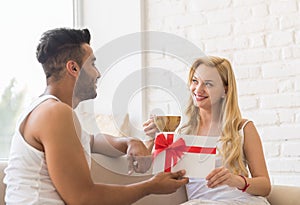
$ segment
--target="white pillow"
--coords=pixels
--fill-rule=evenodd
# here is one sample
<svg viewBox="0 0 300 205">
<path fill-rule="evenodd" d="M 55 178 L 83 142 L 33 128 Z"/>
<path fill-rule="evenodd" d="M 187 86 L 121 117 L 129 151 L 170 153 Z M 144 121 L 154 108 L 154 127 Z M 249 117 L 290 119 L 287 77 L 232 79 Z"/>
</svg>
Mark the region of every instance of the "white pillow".
<svg viewBox="0 0 300 205">
<path fill-rule="evenodd" d="M 96 123 L 101 133 L 104 133 L 119 137 L 122 136 L 130 136 L 129 121 L 129 116 L 128 114 L 121 116 L 122 115 L 116 116 L 105 114 L 97 114 L 96 117 Z"/>
</svg>

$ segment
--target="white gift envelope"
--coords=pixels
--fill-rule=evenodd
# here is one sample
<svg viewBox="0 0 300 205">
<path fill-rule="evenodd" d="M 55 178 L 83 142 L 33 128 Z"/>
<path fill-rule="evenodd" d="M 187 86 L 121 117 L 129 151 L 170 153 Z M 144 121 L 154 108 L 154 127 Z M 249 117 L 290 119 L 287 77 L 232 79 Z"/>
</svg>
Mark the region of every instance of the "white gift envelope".
<svg viewBox="0 0 300 205">
<path fill-rule="evenodd" d="M 174 172 L 184 169 L 187 171 L 185 176 L 193 178 L 205 178 L 215 167 L 216 146 L 219 137 L 209 136 L 203 136 L 185 135 L 163 132 L 161 133 L 157 133 L 153 152 L 154 158 L 152 170 L 153 174 L 164 171 L 167 172 L 171 171 Z"/>
</svg>

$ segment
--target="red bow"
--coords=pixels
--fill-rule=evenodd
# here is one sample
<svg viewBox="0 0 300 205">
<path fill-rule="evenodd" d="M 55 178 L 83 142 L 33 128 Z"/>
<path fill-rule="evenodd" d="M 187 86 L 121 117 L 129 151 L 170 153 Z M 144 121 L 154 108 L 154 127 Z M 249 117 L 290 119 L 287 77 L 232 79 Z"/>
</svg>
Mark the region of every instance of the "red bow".
<svg viewBox="0 0 300 205">
<path fill-rule="evenodd" d="M 170 172 L 172 167 L 176 165 L 178 161 L 179 158 L 180 160 L 183 154 L 184 156 L 184 152 L 197 153 L 212 154 L 216 154 L 216 148 L 199 147 L 191 146 L 186 146 L 185 142 L 182 137 L 178 139 L 178 140 L 173 143 L 174 134 L 167 134 L 167 139 L 163 133 L 161 133 L 156 137 L 155 142 L 155 150 L 153 154 L 154 159 L 159 153 L 163 152 L 161 151 L 166 151 L 164 171 L 166 172 Z M 173 160 L 173 164 L 171 163 Z"/>
<path fill-rule="evenodd" d="M 165 164 L 165 172 L 170 172 L 171 170 L 171 161 L 173 158 L 173 165 L 174 167 L 177 163 L 177 159 L 181 157 L 186 150 L 186 146 L 184 140 L 181 138 L 177 140 L 177 141 L 173 143 L 173 140 L 174 134 L 167 134 L 167 140 L 164 135 L 165 134 L 160 134 L 156 137 L 155 142 L 155 150 L 153 154 L 154 159 L 160 152 L 165 151 L 166 151 Z"/>
</svg>

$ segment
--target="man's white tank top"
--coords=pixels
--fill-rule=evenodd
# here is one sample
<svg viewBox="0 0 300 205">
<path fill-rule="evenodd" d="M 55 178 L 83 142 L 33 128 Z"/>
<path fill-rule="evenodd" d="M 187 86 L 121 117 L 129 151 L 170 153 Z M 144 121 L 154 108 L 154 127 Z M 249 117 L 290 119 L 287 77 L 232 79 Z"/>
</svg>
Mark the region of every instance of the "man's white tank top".
<svg viewBox="0 0 300 205">
<path fill-rule="evenodd" d="M 52 182 L 49 175 L 44 152 L 38 150 L 27 143 L 20 132 L 20 125 L 33 110 L 41 103 L 48 99 L 54 99 L 60 101 L 55 96 L 49 95 L 44 95 L 33 102 L 25 112 L 21 116 L 17 124 L 14 136 L 12 140 L 10 154 L 7 168 L 5 170 L 5 176 L 3 180 L 7 187 L 6 188 L 5 201 L 7 205 L 18 205 L 22 204 L 39 205 L 43 204 L 52 205 L 61 205 L 65 203 L 62 200 Z M 82 133 L 80 141 L 85 150 L 87 160 L 90 168 L 91 163 L 90 154 L 90 139 L 88 133 Z"/>
</svg>

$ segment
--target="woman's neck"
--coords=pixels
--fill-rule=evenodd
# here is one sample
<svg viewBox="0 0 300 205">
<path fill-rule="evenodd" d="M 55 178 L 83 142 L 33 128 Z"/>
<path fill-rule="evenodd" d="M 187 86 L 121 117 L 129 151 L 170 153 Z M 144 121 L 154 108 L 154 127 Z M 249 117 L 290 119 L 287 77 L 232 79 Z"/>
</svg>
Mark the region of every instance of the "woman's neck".
<svg viewBox="0 0 300 205">
<path fill-rule="evenodd" d="M 200 121 L 198 125 L 197 131 L 197 135 L 212 136 L 219 136 L 221 133 L 221 120 L 220 109 L 219 112 L 211 112 L 206 110 L 200 109 L 199 108 Z"/>
</svg>

